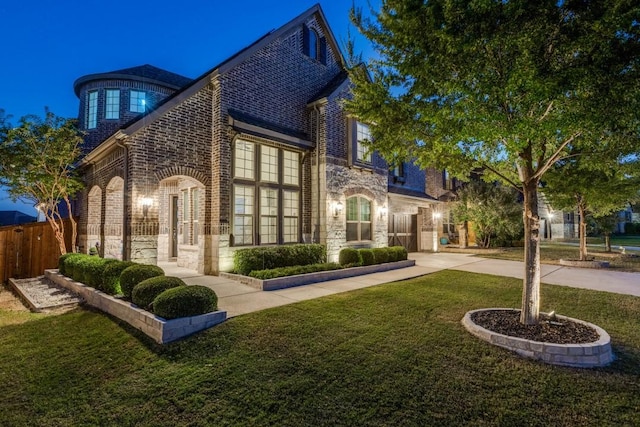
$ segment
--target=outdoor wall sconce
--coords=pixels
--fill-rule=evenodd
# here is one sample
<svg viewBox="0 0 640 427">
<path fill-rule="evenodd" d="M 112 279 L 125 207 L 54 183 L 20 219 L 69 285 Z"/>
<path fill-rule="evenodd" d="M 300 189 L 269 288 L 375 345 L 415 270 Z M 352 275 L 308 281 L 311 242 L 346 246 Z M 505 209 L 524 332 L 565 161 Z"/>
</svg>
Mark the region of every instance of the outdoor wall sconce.
<svg viewBox="0 0 640 427">
<path fill-rule="evenodd" d="M 334 204 L 334 209 L 333 213 L 334 217 L 338 217 L 343 210 L 344 208 L 344 206 L 342 202 L 338 201 L 338 202 Z"/>
<path fill-rule="evenodd" d="M 386 216 L 388 211 L 387 207 L 383 205 L 384 206 L 382 206 L 378 208 L 379 218 L 382 219 Z"/>
<path fill-rule="evenodd" d="M 151 207 L 153 203 L 153 199 L 148 197 L 144 197 L 141 199 L 141 203 L 143 210 L 143 215 L 144 219 L 146 219 L 148 215 L 148 211 L 150 207 Z"/>
</svg>

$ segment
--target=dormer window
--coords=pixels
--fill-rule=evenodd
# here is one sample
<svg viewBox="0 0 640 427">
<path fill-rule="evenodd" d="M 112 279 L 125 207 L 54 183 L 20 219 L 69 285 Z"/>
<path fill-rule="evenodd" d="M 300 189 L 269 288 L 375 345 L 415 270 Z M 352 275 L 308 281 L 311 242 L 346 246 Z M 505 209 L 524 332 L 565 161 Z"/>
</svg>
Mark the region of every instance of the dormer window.
<svg viewBox="0 0 640 427">
<path fill-rule="evenodd" d="M 371 141 L 371 135 L 369 126 L 365 124 L 358 121 L 356 124 L 356 160 L 360 162 L 371 163 L 371 153 L 370 148 L 365 144 Z"/>
<path fill-rule="evenodd" d="M 87 97 L 87 129 L 95 129 L 97 126 L 97 121 L 98 99 L 98 91 L 89 91 Z"/>
<path fill-rule="evenodd" d="M 146 111 L 146 103 L 147 105 L 146 97 L 146 93 L 142 91 L 132 90 L 130 92 L 130 111 L 136 113 L 142 113 Z"/>
<path fill-rule="evenodd" d="M 310 28 L 309 33 L 309 55 L 308 55 L 310 58 L 318 60 L 318 51 L 319 53 L 318 42 L 319 38 L 315 30 Z"/>
<path fill-rule="evenodd" d="M 396 182 L 401 182 L 399 183 L 405 182 L 405 167 L 404 162 L 397 160 L 396 161 L 392 170 L 392 175 L 395 183 Z"/>
</svg>

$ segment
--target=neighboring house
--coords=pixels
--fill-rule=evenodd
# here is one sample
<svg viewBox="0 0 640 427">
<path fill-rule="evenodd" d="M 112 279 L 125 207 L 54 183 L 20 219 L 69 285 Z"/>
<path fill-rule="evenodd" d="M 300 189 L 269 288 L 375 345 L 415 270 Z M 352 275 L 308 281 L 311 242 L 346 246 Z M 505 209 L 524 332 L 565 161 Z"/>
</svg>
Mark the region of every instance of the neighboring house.
<svg viewBox="0 0 640 427">
<path fill-rule="evenodd" d="M 24 224 L 25 223 L 36 222 L 37 218 L 23 213 L 19 211 L 13 210 L 7 210 L 5 211 L 0 211 L 0 226 L 4 226 Z"/>
<path fill-rule="evenodd" d="M 351 94 L 346 62 L 318 4 L 280 28 L 274 30 L 193 81 L 148 65 L 84 77 L 75 82 L 75 90 L 80 99 L 80 125 L 87 133 L 89 151 L 80 164 L 87 187 L 78 199 L 80 222 L 80 245 L 85 251 L 99 241 L 104 256 L 150 263 L 174 260 L 180 265 L 208 274 L 231 270 L 234 250 L 263 245 L 318 242 L 326 245 L 329 261 L 337 261 L 339 250 L 345 247 L 378 247 L 401 244 L 412 250 L 431 250 L 443 227 L 434 213 L 443 213 L 447 178 L 441 171 L 424 171 L 408 162 L 389 167 L 377 153 L 369 153 L 361 142 L 369 138 L 369 128 L 345 112 L 341 101 Z"/>
</svg>

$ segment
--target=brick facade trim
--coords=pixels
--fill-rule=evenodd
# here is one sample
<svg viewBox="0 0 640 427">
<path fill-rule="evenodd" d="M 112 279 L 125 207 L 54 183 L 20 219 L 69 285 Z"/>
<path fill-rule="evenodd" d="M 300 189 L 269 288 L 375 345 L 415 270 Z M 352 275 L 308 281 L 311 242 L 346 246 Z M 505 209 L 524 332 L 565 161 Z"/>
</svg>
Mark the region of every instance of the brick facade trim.
<svg viewBox="0 0 640 427">
<path fill-rule="evenodd" d="M 174 177 L 179 176 L 186 176 L 194 179 L 198 181 L 205 186 L 210 185 L 210 176 L 208 176 L 202 172 L 186 166 L 176 165 L 171 167 L 160 170 L 155 172 L 155 175 L 159 182 L 165 179 Z"/>
</svg>

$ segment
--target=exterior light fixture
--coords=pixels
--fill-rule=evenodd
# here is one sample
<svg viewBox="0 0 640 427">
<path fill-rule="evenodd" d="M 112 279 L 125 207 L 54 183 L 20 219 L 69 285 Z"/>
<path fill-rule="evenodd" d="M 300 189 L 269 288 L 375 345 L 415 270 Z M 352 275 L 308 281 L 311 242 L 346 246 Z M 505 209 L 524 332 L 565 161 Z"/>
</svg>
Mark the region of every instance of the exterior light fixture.
<svg viewBox="0 0 640 427">
<path fill-rule="evenodd" d="M 334 213 L 333 211 L 334 217 L 338 217 L 343 210 L 344 208 L 344 206 L 342 202 L 338 201 L 338 202 L 334 204 Z"/>
<path fill-rule="evenodd" d="M 386 206 L 387 205 L 382 205 L 384 206 L 379 207 L 378 211 L 379 215 L 380 220 L 381 219 L 387 215 L 388 210 Z"/>
<path fill-rule="evenodd" d="M 153 199 L 148 197 L 143 197 L 140 201 L 141 204 L 143 209 L 143 215 L 146 220 L 147 217 L 149 208 L 151 207 L 153 203 Z"/>
</svg>

